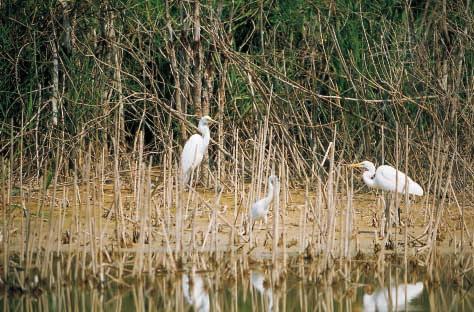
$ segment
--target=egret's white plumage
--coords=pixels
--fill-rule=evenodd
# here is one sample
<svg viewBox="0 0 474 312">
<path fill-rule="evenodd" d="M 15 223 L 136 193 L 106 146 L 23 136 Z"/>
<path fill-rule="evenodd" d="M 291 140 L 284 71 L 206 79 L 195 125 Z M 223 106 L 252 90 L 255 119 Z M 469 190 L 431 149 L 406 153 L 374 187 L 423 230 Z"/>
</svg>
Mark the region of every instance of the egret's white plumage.
<svg viewBox="0 0 474 312">
<path fill-rule="evenodd" d="M 364 294 L 363 299 L 363 303 L 364 311 L 368 312 L 371 311 L 397 311 L 408 310 L 410 302 L 417 297 L 423 292 L 423 282 L 419 282 L 415 284 L 402 284 L 397 287 L 391 287 L 390 290 L 386 288 L 377 291 L 372 294 Z"/>
<path fill-rule="evenodd" d="M 367 170 L 363 174 L 363 180 L 367 186 L 391 192 L 405 193 L 405 184 L 408 180 L 407 190 L 408 194 L 423 196 L 423 190 L 421 186 L 403 173 L 390 166 L 386 165 L 379 166 L 376 170 L 374 163 L 368 161 L 363 161 L 361 163 L 350 165 L 354 167 L 361 167 Z"/>
<path fill-rule="evenodd" d="M 252 205 L 251 210 L 251 217 L 253 221 L 255 221 L 263 219 L 266 224 L 267 222 L 267 217 L 270 205 L 273 199 L 274 195 L 274 191 L 275 187 L 278 182 L 278 177 L 274 175 L 271 175 L 268 180 L 268 191 L 267 196 L 257 201 Z"/>
<path fill-rule="evenodd" d="M 198 129 L 201 134 L 193 134 L 186 142 L 183 149 L 181 156 L 181 177 L 183 184 L 187 184 L 191 176 L 192 171 L 199 166 L 207 150 L 210 140 L 210 131 L 207 123 L 215 121 L 211 117 L 205 116 L 200 119 L 198 126 Z"/>
</svg>

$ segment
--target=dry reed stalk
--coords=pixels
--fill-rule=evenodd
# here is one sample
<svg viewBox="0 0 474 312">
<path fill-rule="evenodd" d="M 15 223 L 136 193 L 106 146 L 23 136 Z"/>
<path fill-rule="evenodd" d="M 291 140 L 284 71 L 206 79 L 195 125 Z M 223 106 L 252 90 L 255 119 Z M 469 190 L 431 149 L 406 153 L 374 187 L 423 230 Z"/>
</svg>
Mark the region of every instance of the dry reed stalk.
<svg viewBox="0 0 474 312">
<path fill-rule="evenodd" d="M 0 158 L 1 170 L 1 200 L 4 204 L 2 209 L 3 211 L 2 229 L 2 233 L 0 233 L 3 237 L 1 242 L 3 246 L 2 250 L 3 256 L 3 279 L 2 283 L 6 283 L 8 281 L 9 267 L 9 225 L 7 221 L 9 216 L 7 213 L 7 208 L 10 204 L 10 198 L 9 193 L 5 194 L 9 187 L 5 186 L 5 178 L 7 175 L 7 171 L 4 158 L 2 157 Z M 8 300 L 3 301 L 7 302 Z M 8 180 L 7 186 L 9 182 Z"/>
<path fill-rule="evenodd" d="M 114 186 L 113 190 L 114 198 L 115 225 L 116 240 L 119 246 L 125 246 L 127 242 L 125 236 L 123 220 L 123 211 L 121 189 L 121 180 L 119 170 L 119 147 L 118 134 L 116 134 L 116 137 L 112 138 L 112 140 L 114 151 L 114 175 L 113 173 L 114 181 Z"/>
<path fill-rule="evenodd" d="M 434 224 L 434 220 L 436 212 L 438 208 L 438 199 L 440 195 L 441 182 L 443 170 L 438 170 L 444 168 L 446 159 L 445 155 L 442 151 L 442 144 L 441 137 L 438 137 L 438 148 L 434 168 L 434 184 L 432 200 L 432 205 L 433 209 L 431 209 L 430 214 L 430 218 L 428 222 L 427 232 L 429 236 L 432 231 Z M 435 169 L 440 168 L 437 170 Z"/>
<path fill-rule="evenodd" d="M 266 182 L 268 174 L 268 166 L 265 166 L 265 164 L 271 155 L 267 155 L 265 158 L 265 151 L 268 144 L 268 151 L 272 150 L 271 142 L 272 136 L 272 129 L 269 128 L 270 111 L 271 99 L 271 93 L 266 108 L 266 116 L 265 114 L 263 129 L 261 129 L 259 141 L 260 144 L 259 147 L 260 148 L 258 156 L 258 172 L 257 185 L 261 185 L 263 180 Z M 259 192 L 258 193 L 258 197 L 261 198 L 261 188 L 258 188 Z M 267 168 L 267 174 L 265 175 L 264 168 Z M 266 183 L 263 184 L 266 185 Z"/>
<path fill-rule="evenodd" d="M 394 239 L 393 246 L 395 254 L 399 253 L 398 252 L 398 228 L 400 225 L 400 209 L 399 204 L 400 206 L 399 195 L 400 195 L 398 191 L 395 191 L 394 194 L 395 199 L 393 205 L 395 216 L 396 227 L 393 232 L 394 234 Z M 400 148 L 399 129 L 399 125 L 397 121 L 396 125 L 395 142 L 395 166 L 396 170 L 395 185 L 397 185 L 400 178 L 398 174 L 400 167 Z M 405 174 L 408 174 L 407 170 Z M 390 216 L 392 211 L 390 210 Z M 391 221 L 391 218 L 388 219 Z"/>
<path fill-rule="evenodd" d="M 87 250 L 90 244 L 88 244 L 89 240 L 87 238 L 86 234 L 91 234 L 87 229 L 91 218 L 88 218 L 89 208 L 88 203 L 89 205 L 89 194 L 86 188 L 85 199 L 86 203 L 86 207 L 83 221 L 85 224 L 84 229 L 80 229 L 80 237 L 81 243 L 82 248 L 80 248 L 79 255 L 81 255 L 80 261 L 81 261 L 80 267 L 81 271 L 81 282 L 87 282 L 86 276 L 87 260 Z M 82 169 L 81 176 L 87 178 L 87 169 L 90 161 L 89 155 L 86 151 L 85 161 L 81 169 Z M 89 183 L 88 178 L 85 183 Z M 83 224 L 81 221 L 80 226 L 81 224 L 81 228 Z"/>
<path fill-rule="evenodd" d="M 178 183 L 176 187 L 175 198 L 176 207 L 175 216 L 175 225 L 176 223 L 175 230 L 175 250 L 177 257 L 182 258 L 182 235 L 183 219 L 182 221 L 183 215 L 183 198 L 179 195 L 184 193 L 184 187 L 185 187 L 178 177 L 176 179 Z"/>
<path fill-rule="evenodd" d="M 325 230 L 325 237 L 326 241 L 324 253 L 324 263 L 325 269 L 332 267 L 333 259 L 333 250 L 335 235 L 335 224 L 336 210 L 334 188 L 335 172 L 334 164 L 335 144 L 335 139 L 336 131 L 335 129 L 333 143 L 330 150 L 329 157 L 329 162 L 330 166 L 328 176 L 327 187 L 327 201 L 326 203 L 328 212 L 327 213 L 327 218 Z"/>
<path fill-rule="evenodd" d="M 247 192 L 246 193 L 245 174 L 245 158 L 243 153 L 242 152 L 241 156 L 239 164 L 240 164 L 240 181 L 239 185 L 241 186 L 239 203 L 240 205 L 243 209 L 242 213 L 240 213 L 241 216 L 240 221 L 239 228 L 243 228 L 244 227 L 244 223 L 247 222 L 247 230 L 243 229 L 248 233 L 250 228 L 249 210 L 250 200 L 250 196 L 251 190 Z M 245 194 L 249 193 L 249 195 L 246 199 Z"/>
<path fill-rule="evenodd" d="M 206 232 L 201 246 L 200 253 L 204 252 L 205 245 L 210 234 L 212 235 L 210 246 L 211 251 L 213 245 L 216 249 L 217 235 L 217 219 L 219 216 L 223 222 L 232 229 L 232 225 L 223 217 L 219 215 L 216 207 L 218 207 L 223 190 L 221 187 L 218 191 L 219 192 L 217 196 L 213 207 L 207 203 L 204 199 L 200 198 L 202 201 L 212 212 L 211 218 L 209 220 Z"/>
<path fill-rule="evenodd" d="M 147 185 L 149 189 L 146 189 L 146 200 L 147 198 L 146 204 L 147 208 L 146 224 L 148 235 L 148 248 L 147 252 L 148 256 L 148 269 L 149 277 L 153 279 L 155 271 L 154 269 L 153 260 L 152 246 L 153 240 L 153 236 L 152 213 L 152 198 L 153 194 L 151 176 L 153 159 L 150 155 L 147 173 L 147 181 L 145 181 L 145 185 Z M 155 218 L 158 219 L 158 214 Z"/>
<path fill-rule="evenodd" d="M 24 281 L 25 277 L 25 271 L 29 272 L 29 264 L 27 260 L 30 238 L 30 214 L 29 210 L 26 206 L 24 190 L 23 183 L 23 160 L 24 148 L 23 144 L 24 130 L 24 121 L 23 110 L 21 113 L 21 123 L 20 134 L 19 151 L 20 155 L 19 160 L 19 185 L 20 193 L 21 207 L 23 212 L 22 225 L 21 240 L 22 244 L 21 255 L 21 262 L 24 267 L 24 271 L 21 272 L 20 275 L 21 280 Z"/>
<path fill-rule="evenodd" d="M 302 210 L 300 210 L 299 227 L 299 237 L 300 247 L 299 245 L 300 252 L 304 251 L 305 245 L 306 224 L 306 216 L 308 208 L 309 194 L 309 181 L 306 181 L 305 185 L 305 189 L 304 206 Z"/>
<path fill-rule="evenodd" d="M 353 224 L 355 223 L 353 219 L 353 175 L 351 170 L 350 182 L 348 181 L 347 172 L 346 170 L 346 189 L 347 195 L 345 221 L 345 232 L 344 241 L 343 256 L 346 260 L 351 258 L 350 248 L 351 250 L 352 230 Z"/>
<path fill-rule="evenodd" d="M 142 206 L 141 198 L 143 187 L 143 158 L 144 138 L 143 131 L 141 131 L 137 134 L 138 146 L 138 158 L 133 162 L 135 169 L 134 171 L 132 167 L 131 172 L 134 172 L 134 186 L 135 210 L 132 219 L 136 222 L 138 222 Z M 136 156 L 136 151 L 134 153 Z"/>
<path fill-rule="evenodd" d="M 134 191 L 135 197 L 135 217 L 139 224 L 139 228 L 134 230 L 137 231 L 138 239 L 137 250 L 134 263 L 133 274 L 139 276 L 143 273 L 144 263 L 144 258 L 145 240 L 147 235 L 147 231 L 145 227 L 147 217 L 148 207 L 145 206 L 147 201 L 146 197 L 149 193 L 150 185 L 146 185 L 147 177 L 146 178 L 145 167 L 143 161 L 144 136 L 142 130 L 138 135 L 139 139 L 138 150 L 138 154 L 136 179 L 136 187 Z"/>
<path fill-rule="evenodd" d="M 467 224 L 465 220 L 464 209 L 465 211 L 465 204 L 464 202 L 460 203 L 457 196 L 452 184 L 451 182 L 450 186 L 450 190 L 452 197 L 453 198 L 461 218 L 461 244 L 464 239 L 464 231 L 467 235 L 468 239 L 472 239 L 472 236 L 470 232 Z"/>
<path fill-rule="evenodd" d="M 11 132 L 10 141 L 11 149 L 9 154 L 8 171 L 7 175 L 8 179 L 7 186 L 7 195 L 5 209 L 5 211 L 7 206 L 9 210 L 8 217 L 14 217 L 10 215 L 14 213 L 12 199 L 13 182 L 14 174 L 14 156 L 15 144 L 14 146 L 15 141 L 13 135 L 13 131 Z M 10 236 L 10 224 L 7 223 L 5 236 L 6 236 L 7 247 L 6 252 L 8 255 L 6 262 L 6 271 L 9 271 L 9 246 L 11 237 Z M 11 129 L 13 129 L 13 120 L 11 120 Z M 14 267 L 12 271 L 12 272 L 16 272 L 15 271 Z M 8 278 L 8 275 L 5 276 Z"/>
<path fill-rule="evenodd" d="M 431 147 L 430 151 L 431 151 L 428 156 L 430 166 L 429 164 L 428 184 L 424 203 L 424 222 L 426 225 L 428 217 L 431 215 L 431 208 L 429 203 L 429 199 L 430 195 L 432 192 L 432 188 L 434 169 L 435 159 L 436 141 L 436 137 L 434 134 L 431 141 Z"/>
<path fill-rule="evenodd" d="M 97 276 L 97 261 L 96 259 L 97 253 L 95 227 L 94 209 L 95 207 L 91 205 L 89 198 L 91 197 L 91 193 L 92 191 L 90 186 L 91 182 L 91 173 L 92 165 L 91 161 L 92 155 L 92 148 L 89 143 L 88 151 L 86 157 L 85 175 L 86 187 L 86 220 L 88 227 L 88 236 L 87 241 L 89 242 L 91 262 L 93 276 Z M 94 196 L 92 193 L 92 199 Z"/>
<path fill-rule="evenodd" d="M 442 188 L 442 192 L 440 201 L 438 206 L 436 210 L 436 215 L 434 219 L 434 225 L 431 231 L 428 236 L 427 245 L 429 249 L 428 253 L 427 261 L 429 261 L 428 268 L 428 274 L 431 279 L 434 271 L 434 265 L 436 253 L 436 244 L 439 226 L 444 212 L 446 196 L 450 186 L 452 177 L 452 171 L 454 163 L 455 157 L 452 157 L 449 163 L 449 166 L 444 186 Z"/>
<path fill-rule="evenodd" d="M 100 156 L 100 160 L 96 176 L 98 177 L 96 182 L 99 186 L 98 193 L 99 197 L 98 201 L 99 205 L 98 223 L 99 243 L 98 255 L 99 273 L 99 277 L 100 287 L 103 287 L 105 282 L 104 263 L 103 256 L 105 248 L 104 245 L 104 241 L 105 229 L 108 228 L 103 226 L 103 220 L 102 213 L 104 210 L 104 192 L 105 170 L 105 159 L 107 151 L 105 147 L 103 147 Z"/>
<path fill-rule="evenodd" d="M 283 202 L 278 204 L 282 207 L 280 212 L 281 218 L 282 243 L 282 248 L 283 248 L 282 252 L 283 256 L 282 263 L 283 268 L 282 273 L 286 275 L 286 271 L 288 258 L 287 251 L 287 240 L 286 221 L 288 202 L 288 192 L 289 169 L 286 161 L 285 154 L 284 152 L 281 156 L 282 160 L 280 163 L 280 172 L 281 170 L 280 176 L 283 178 L 279 181 L 283 181 L 283 194 L 284 194 L 283 198 Z M 303 240 L 305 240 L 305 235 L 307 234 L 303 230 Z M 305 213 L 304 225 L 306 225 L 306 215 Z M 280 193 L 280 183 L 278 190 Z M 306 244 L 303 245 L 306 246 Z"/>
<path fill-rule="evenodd" d="M 166 250 L 166 254 L 168 258 L 169 257 L 171 265 L 171 268 L 173 271 L 176 270 L 176 263 L 174 258 L 173 251 L 171 247 L 171 242 L 170 244 L 171 238 L 169 232 L 166 227 L 164 223 L 165 222 L 161 222 L 162 232 L 162 234 L 165 240 Z M 153 197 L 152 199 L 151 199 L 155 206 L 157 206 L 157 204 Z M 167 258 L 162 259 L 167 260 Z"/>
<path fill-rule="evenodd" d="M 48 266 L 52 265 L 52 249 L 54 241 L 54 223 L 53 213 L 54 209 L 57 190 L 57 185 L 59 170 L 60 159 L 59 146 L 56 151 L 56 157 L 55 166 L 54 171 L 55 169 L 53 180 L 53 191 L 50 204 L 48 216 L 48 228 L 47 241 L 45 251 L 45 255 L 46 261 L 41 262 L 41 276 L 46 276 L 48 270 Z"/>
<path fill-rule="evenodd" d="M 387 211 L 386 213 L 387 205 L 385 193 L 382 189 L 382 196 L 381 196 L 383 204 L 381 207 L 380 218 L 380 235 L 381 237 L 385 237 L 387 228 L 386 227 L 387 222 L 390 222 L 387 218 Z M 381 164 L 384 165 L 385 163 L 385 134 L 384 127 L 382 124 L 381 131 L 381 138 L 382 143 L 381 159 L 382 157 Z"/>
<path fill-rule="evenodd" d="M 220 204 L 220 200 L 223 192 L 223 188 L 220 186 L 215 187 L 218 194 L 217 194 L 216 198 L 212 212 L 214 221 L 213 222 L 212 230 L 213 236 L 214 255 L 218 254 L 217 253 L 218 240 L 217 235 L 218 228 L 217 217 L 218 211 Z"/>
<path fill-rule="evenodd" d="M 322 207 L 323 204 L 322 199 L 322 185 L 321 181 L 318 176 L 316 177 L 317 181 L 316 192 L 317 192 L 315 200 L 316 211 L 315 220 L 317 220 L 318 227 L 318 231 L 317 244 L 316 243 L 317 248 L 315 254 L 319 254 L 322 248 L 322 239 L 323 229 L 325 225 L 320 222 L 326 218 L 323 218 Z"/>
<path fill-rule="evenodd" d="M 345 242 L 346 230 L 347 214 L 347 205 L 345 205 L 345 209 L 341 207 L 339 215 L 339 243 L 338 258 L 342 259 L 344 257 L 345 251 L 344 253 Z M 347 175 L 346 173 L 344 183 L 346 186 L 346 198 L 347 196 Z M 336 192 L 336 208 L 338 205 L 338 201 L 339 201 L 337 189 Z M 337 174 L 338 175 L 340 175 L 340 171 L 338 167 Z M 336 185 L 338 185 L 338 182 L 336 182 Z M 347 202 L 347 197 L 346 200 Z M 337 214 L 336 217 L 337 219 Z"/>
<path fill-rule="evenodd" d="M 249 243 L 249 248 L 252 249 L 255 243 L 253 230 L 252 228 L 254 223 L 252 219 L 251 212 L 251 206 L 253 201 L 259 196 L 260 192 L 257 186 L 261 185 L 257 183 L 259 178 L 255 176 L 256 171 L 258 175 L 258 172 L 256 166 L 256 162 L 258 162 L 258 158 L 257 154 L 258 144 L 253 144 L 252 154 L 251 171 L 250 182 L 247 200 L 245 203 L 245 209 L 247 217 L 248 223 Z M 245 160 L 242 156 L 241 164 L 242 168 L 245 168 Z M 243 176 L 243 185 L 245 185 L 245 181 Z"/>
<path fill-rule="evenodd" d="M 75 227 L 71 235 L 73 237 L 77 237 L 78 241 L 81 241 L 82 238 L 80 230 L 81 226 L 80 220 L 81 220 L 82 203 L 81 196 L 78 179 L 77 166 L 77 162 L 75 159 L 74 163 L 73 178 L 74 202 L 72 216 Z M 78 251 L 79 253 L 79 248 L 73 250 L 75 251 L 70 254 L 69 264 L 73 262 L 74 257 L 77 264 L 79 258 Z M 76 280 L 78 276 L 79 265 L 74 265 L 74 271 L 73 275 Z"/>
<path fill-rule="evenodd" d="M 407 280 L 408 250 L 408 224 L 411 219 L 411 214 L 409 198 L 408 187 L 408 183 L 405 183 L 404 197 L 405 201 L 405 212 L 406 218 L 404 226 L 404 254 L 405 276 L 405 284 L 407 284 Z M 406 126 L 405 131 L 405 172 L 408 176 L 409 150 L 409 137 L 408 126 Z"/>
<path fill-rule="evenodd" d="M 167 160 L 165 163 L 164 172 L 165 177 L 164 188 L 163 192 L 166 199 L 165 211 L 166 215 L 166 231 L 170 234 L 172 224 L 171 217 L 171 208 L 173 204 L 174 195 L 173 188 L 174 190 L 173 183 L 173 151 L 170 147 L 165 155 Z M 178 178 L 176 178 L 177 183 L 179 183 Z M 174 202 L 177 204 L 179 202 Z M 176 191 L 179 192 L 179 189 Z"/>
<path fill-rule="evenodd" d="M 277 182 L 274 188 L 274 196 L 273 203 L 274 201 L 273 208 L 274 208 L 273 215 L 273 229 L 272 252 L 272 285 L 276 285 L 279 278 L 279 274 L 280 270 L 277 255 L 278 257 L 278 245 L 280 237 L 280 182 Z M 278 311 L 278 301 L 274 301 L 274 306 Z"/>
<path fill-rule="evenodd" d="M 233 220 L 231 232 L 230 237 L 230 247 L 233 254 L 234 250 L 233 246 L 236 242 L 235 235 L 237 223 L 238 216 L 239 212 L 238 193 L 239 186 L 238 169 L 239 168 L 237 159 L 238 159 L 239 144 L 238 141 L 239 136 L 238 135 L 238 131 L 235 129 L 233 129 L 234 146 L 233 147 L 233 175 L 232 179 L 233 189 L 234 190 L 233 195 Z M 220 175 L 220 179 L 222 178 Z"/>
</svg>

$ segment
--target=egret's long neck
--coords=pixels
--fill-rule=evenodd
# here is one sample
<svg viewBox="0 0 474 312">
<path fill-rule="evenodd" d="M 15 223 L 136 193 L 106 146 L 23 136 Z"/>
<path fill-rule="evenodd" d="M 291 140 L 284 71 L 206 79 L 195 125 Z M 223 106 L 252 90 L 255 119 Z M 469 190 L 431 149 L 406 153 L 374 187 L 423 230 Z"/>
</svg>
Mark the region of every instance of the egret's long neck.
<svg viewBox="0 0 474 312">
<path fill-rule="evenodd" d="M 206 150 L 209 144 L 210 140 L 210 131 L 208 126 L 199 126 L 199 130 L 202 135 L 204 140 L 204 145 L 201 147 L 203 148 L 202 152 L 204 153 Z"/>
<path fill-rule="evenodd" d="M 370 187 L 374 187 L 375 185 L 374 177 L 375 175 L 375 168 L 371 168 L 373 167 L 369 168 L 363 174 L 363 180 L 366 184 L 366 185 Z"/>
<path fill-rule="evenodd" d="M 268 191 L 267 195 L 264 199 L 265 205 L 267 208 L 268 210 L 269 206 L 269 205 L 273 199 L 274 193 L 274 188 L 273 183 L 270 182 L 268 186 Z"/>
</svg>

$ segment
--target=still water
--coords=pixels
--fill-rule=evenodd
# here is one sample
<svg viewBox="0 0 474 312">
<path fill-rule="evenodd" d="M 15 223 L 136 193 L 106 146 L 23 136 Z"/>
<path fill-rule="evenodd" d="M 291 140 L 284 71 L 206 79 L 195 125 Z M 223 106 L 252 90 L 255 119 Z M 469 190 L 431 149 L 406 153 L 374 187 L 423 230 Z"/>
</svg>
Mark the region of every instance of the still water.
<svg viewBox="0 0 474 312">
<path fill-rule="evenodd" d="M 41 287 L 34 292 L 22 293 L 3 291 L 0 300 L 0 310 L 7 311 L 184 311 L 406 311 L 474 311 L 474 296 L 472 256 L 460 266 L 457 261 L 446 261 L 445 265 L 440 265 L 431 277 L 426 273 L 428 268 L 418 265 L 407 266 L 406 272 L 401 264 L 385 264 L 382 268 L 376 269 L 375 262 L 353 262 L 349 264 L 339 265 L 329 274 L 332 276 L 331 283 L 326 282 L 328 274 L 318 272 L 318 268 L 305 261 L 288 265 L 286 270 L 275 271 L 268 263 L 243 264 L 238 261 L 219 266 L 216 270 L 203 270 L 196 267 L 186 268 L 175 273 L 158 273 L 152 277 L 148 276 L 139 280 L 130 278 L 120 283 L 110 281 L 101 287 L 92 283 L 77 283 L 65 282 L 51 288 Z"/>
</svg>

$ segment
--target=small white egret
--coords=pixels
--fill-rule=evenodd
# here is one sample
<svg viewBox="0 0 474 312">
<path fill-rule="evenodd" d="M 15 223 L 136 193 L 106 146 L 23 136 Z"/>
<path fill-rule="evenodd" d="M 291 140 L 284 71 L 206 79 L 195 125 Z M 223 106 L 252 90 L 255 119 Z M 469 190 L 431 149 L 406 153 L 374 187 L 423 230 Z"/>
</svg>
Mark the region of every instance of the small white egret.
<svg viewBox="0 0 474 312">
<path fill-rule="evenodd" d="M 208 126 L 209 122 L 216 122 L 210 116 L 205 116 L 200 119 L 198 126 L 198 131 L 202 134 L 193 134 L 186 142 L 183 149 L 181 156 L 181 176 L 182 182 L 185 186 L 188 183 L 191 176 L 192 171 L 199 166 L 207 150 L 210 140 L 210 131 Z"/>
<path fill-rule="evenodd" d="M 274 175 L 271 175 L 268 180 L 268 191 L 267 196 L 257 201 L 252 205 L 251 210 L 251 217 L 252 221 L 255 221 L 263 219 L 266 224 L 268 222 L 267 217 L 270 205 L 273 199 L 274 195 L 274 190 L 278 182 L 278 177 Z"/>
<path fill-rule="evenodd" d="M 372 294 L 364 294 L 363 299 L 363 307 L 365 312 L 374 311 L 390 311 L 415 310 L 413 306 L 410 306 L 410 302 L 417 297 L 423 292 L 423 282 L 419 282 L 415 284 L 402 284 L 397 287 L 385 288 L 378 290 Z"/>
<path fill-rule="evenodd" d="M 363 180 L 367 186 L 391 192 L 405 193 L 405 184 L 408 180 L 407 190 L 408 194 L 411 194 L 419 196 L 423 196 L 423 190 L 421 186 L 403 173 L 388 165 L 381 165 L 376 169 L 374 164 L 369 161 L 365 161 L 350 165 L 352 167 L 361 167 L 367 170 L 363 174 Z"/>
</svg>

